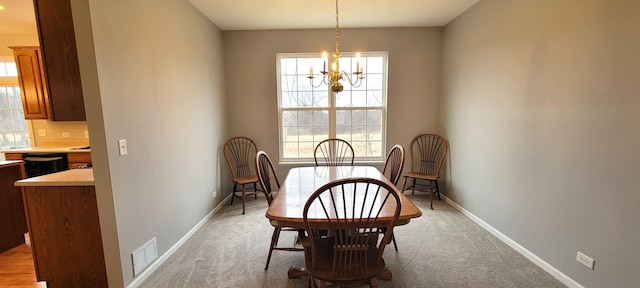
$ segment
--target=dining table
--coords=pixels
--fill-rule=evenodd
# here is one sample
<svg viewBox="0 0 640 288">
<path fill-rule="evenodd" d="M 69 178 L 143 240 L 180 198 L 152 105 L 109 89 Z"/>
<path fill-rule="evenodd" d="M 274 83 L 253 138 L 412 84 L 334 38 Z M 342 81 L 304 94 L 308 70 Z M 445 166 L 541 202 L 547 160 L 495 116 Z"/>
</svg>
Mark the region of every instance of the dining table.
<svg viewBox="0 0 640 288">
<path fill-rule="evenodd" d="M 304 207 L 308 199 L 317 189 L 330 182 L 347 178 L 362 177 L 375 179 L 387 182 L 390 186 L 395 187 L 376 167 L 370 166 L 314 166 L 310 167 L 299 167 L 291 168 L 268 209 L 266 215 L 272 226 L 283 228 L 292 228 L 301 230 L 305 229 L 303 218 L 303 213 Z M 395 224 L 396 226 L 408 224 L 413 219 L 421 216 L 422 212 L 407 198 L 399 191 L 397 191 L 400 197 L 401 209 L 400 214 Z M 306 275 L 306 270 L 295 267 L 291 267 L 288 272 L 288 276 L 292 279 L 299 278 Z M 387 268 L 384 273 L 378 277 L 381 279 L 390 280 L 392 275 Z"/>
</svg>

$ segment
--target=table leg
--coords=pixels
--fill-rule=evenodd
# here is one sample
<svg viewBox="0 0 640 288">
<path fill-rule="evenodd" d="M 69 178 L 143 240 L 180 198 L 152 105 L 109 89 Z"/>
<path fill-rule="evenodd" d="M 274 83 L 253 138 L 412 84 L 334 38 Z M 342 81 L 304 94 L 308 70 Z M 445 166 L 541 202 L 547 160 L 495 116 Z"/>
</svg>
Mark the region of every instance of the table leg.
<svg viewBox="0 0 640 288">
<path fill-rule="evenodd" d="M 298 279 L 304 276 L 305 278 L 307 275 L 307 270 L 306 272 L 305 268 L 300 268 L 293 266 L 291 266 L 288 270 L 288 278 L 291 279 Z"/>
</svg>

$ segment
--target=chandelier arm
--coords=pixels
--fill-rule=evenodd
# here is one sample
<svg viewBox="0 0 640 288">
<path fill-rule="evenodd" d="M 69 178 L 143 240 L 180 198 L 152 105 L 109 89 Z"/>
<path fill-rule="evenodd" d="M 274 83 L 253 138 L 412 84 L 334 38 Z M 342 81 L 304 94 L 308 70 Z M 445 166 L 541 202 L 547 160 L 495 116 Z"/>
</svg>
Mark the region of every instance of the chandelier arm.
<svg viewBox="0 0 640 288">
<path fill-rule="evenodd" d="M 365 77 L 361 77 L 357 75 L 359 74 L 353 74 L 356 75 L 355 80 L 356 81 L 352 81 L 352 79 L 345 71 L 341 71 L 342 76 L 348 81 L 351 86 L 356 88 L 360 87 L 363 82 L 362 79 Z"/>
<path fill-rule="evenodd" d="M 323 75 L 322 81 L 317 84 L 319 85 L 314 85 L 314 80 L 315 76 L 308 76 L 307 78 L 309 79 L 310 83 L 310 85 L 314 88 L 318 88 L 322 86 L 323 84 L 326 85 L 328 84 L 326 80 L 327 76 L 327 74 L 326 73 L 322 73 Z"/>
</svg>

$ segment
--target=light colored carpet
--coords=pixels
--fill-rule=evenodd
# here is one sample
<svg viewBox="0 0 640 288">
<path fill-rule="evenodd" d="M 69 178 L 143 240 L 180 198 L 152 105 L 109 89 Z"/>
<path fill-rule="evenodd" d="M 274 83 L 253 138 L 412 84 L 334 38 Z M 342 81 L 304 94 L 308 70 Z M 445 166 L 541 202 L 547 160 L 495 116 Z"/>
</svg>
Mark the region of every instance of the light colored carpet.
<svg viewBox="0 0 640 288">
<path fill-rule="evenodd" d="M 567 287 L 560 282 L 447 204 L 443 201 L 434 201 L 434 210 L 429 209 L 429 195 L 421 193 L 414 195 L 405 194 L 421 209 L 423 215 L 407 224 L 394 229 L 399 249 L 396 253 L 391 243 L 384 252 L 384 259 L 394 278 L 390 281 L 377 281 L 380 287 Z M 247 215 L 241 215 L 242 209 L 240 201 L 234 201 L 233 205 L 226 205 L 146 280 L 139 286 L 157 288 L 170 287 L 306 287 L 306 278 L 292 280 L 287 278 L 287 269 L 293 265 L 303 268 L 304 256 L 303 252 L 274 251 L 269 270 L 263 270 L 273 229 L 264 215 L 268 207 L 265 198 L 247 200 Z M 281 232 L 280 244 L 293 243 L 294 232 Z"/>
</svg>

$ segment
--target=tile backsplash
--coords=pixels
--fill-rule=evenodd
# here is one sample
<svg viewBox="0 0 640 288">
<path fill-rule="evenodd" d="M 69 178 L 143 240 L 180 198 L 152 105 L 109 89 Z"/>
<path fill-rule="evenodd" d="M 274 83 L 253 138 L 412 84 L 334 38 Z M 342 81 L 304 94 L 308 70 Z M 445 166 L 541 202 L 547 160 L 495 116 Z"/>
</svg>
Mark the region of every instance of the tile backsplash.
<svg viewBox="0 0 640 288">
<path fill-rule="evenodd" d="M 38 120 L 31 120 L 31 133 L 32 137 L 31 146 L 35 147 L 50 146 L 78 146 L 89 145 L 89 140 L 86 122 L 82 121 L 60 121 Z"/>
</svg>

